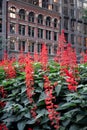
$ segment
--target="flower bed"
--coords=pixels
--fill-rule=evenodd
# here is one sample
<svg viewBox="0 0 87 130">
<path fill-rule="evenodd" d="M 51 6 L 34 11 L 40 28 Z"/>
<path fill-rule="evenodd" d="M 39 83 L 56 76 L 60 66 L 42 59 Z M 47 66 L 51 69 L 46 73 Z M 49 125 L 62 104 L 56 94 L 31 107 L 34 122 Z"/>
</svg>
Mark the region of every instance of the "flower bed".
<svg viewBox="0 0 87 130">
<path fill-rule="evenodd" d="M 39 55 L 35 52 L 33 59 L 29 54 L 25 55 L 21 53 L 18 60 L 14 59 L 15 58 L 10 59 L 6 57 L 5 57 L 3 61 L 0 62 L 0 99 L 1 97 L 0 104 L 0 130 L 55 130 L 86 130 L 87 128 L 87 77 L 87 73 L 86 54 L 82 55 L 84 64 L 82 62 L 79 66 L 77 63 L 76 55 L 75 50 L 73 50 L 70 44 L 65 45 L 65 40 L 63 34 L 62 34 L 59 39 L 60 45 L 59 43 L 59 48 L 57 54 L 57 56 L 52 61 L 48 61 L 46 46 L 44 44 L 41 54 Z"/>
</svg>

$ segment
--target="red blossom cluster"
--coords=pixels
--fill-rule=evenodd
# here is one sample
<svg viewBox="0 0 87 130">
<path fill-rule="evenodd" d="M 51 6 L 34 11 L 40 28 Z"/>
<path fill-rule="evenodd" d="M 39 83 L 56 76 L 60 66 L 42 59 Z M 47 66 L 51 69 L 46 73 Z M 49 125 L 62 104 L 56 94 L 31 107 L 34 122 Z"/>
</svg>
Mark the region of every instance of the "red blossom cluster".
<svg viewBox="0 0 87 130">
<path fill-rule="evenodd" d="M 25 59 L 25 66 L 26 80 L 27 94 L 28 97 L 31 103 L 33 102 L 33 101 L 32 97 L 34 93 L 33 94 L 34 88 L 33 89 L 34 82 L 34 78 L 33 80 L 34 72 L 32 65 L 32 61 L 30 60 L 30 56 L 28 53 L 28 55 Z"/>
<path fill-rule="evenodd" d="M 32 61 L 30 56 L 28 53 L 28 55 L 25 59 L 25 63 L 26 63 L 25 67 L 26 79 L 26 85 L 27 91 L 27 95 L 31 104 L 32 102 L 34 104 L 33 98 L 34 92 L 34 86 L 33 88 L 34 84 L 34 77 L 33 79 L 34 75 L 34 70 L 32 65 Z M 31 114 L 34 119 L 36 116 L 36 111 L 37 107 L 35 105 L 31 110 Z"/>
<path fill-rule="evenodd" d="M 38 62 L 39 60 L 39 56 L 37 52 L 35 50 L 34 55 L 34 62 Z"/>
<path fill-rule="evenodd" d="M 48 61 L 48 57 L 47 50 L 45 43 L 43 43 L 42 48 L 41 54 L 40 57 L 40 61 L 42 65 L 44 71 L 45 69 L 46 71 Z"/>
<path fill-rule="evenodd" d="M 6 78 L 10 79 L 11 78 L 15 78 L 16 76 L 16 72 L 15 67 L 11 64 L 13 63 L 9 62 L 8 65 L 7 64 L 4 68 L 6 74 Z"/>
<path fill-rule="evenodd" d="M 77 83 L 73 73 L 72 71 L 68 72 L 70 71 L 66 69 L 64 71 L 66 75 L 67 79 L 66 77 L 66 81 L 68 84 L 68 89 L 71 91 L 76 91 L 77 89 L 77 87 L 78 83 Z"/>
<path fill-rule="evenodd" d="M 4 59 L 0 62 L 0 66 L 3 66 L 4 70 L 6 74 L 6 78 L 10 79 L 11 78 L 15 78 L 16 76 L 16 72 L 15 68 L 13 64 L 14 64 L 16 60 L 13 56 L 13 58 L 8 58 L 7 54 L 5 52 L 4 57 Z"/>
<path fill-rule="evenodd" d="M 44 76 L 44 87 L 46 96 L 45 100 L 46 108 L 49 114 L 48 115 L 49 118 L 51 122 L 51 125 L 57 130 L 59 129 L 59 114 L 56 110 L 57 107 L 58 109 L 58 106 L 53 103 L 53 100 L 55 100 L 55 96 L 53 96 L 53 90 L 54 86 L 52 86 L 50 82 L 48 77 L 46 76 Z"/>
<path fill-rule="evenodd" d="M 73 49 L 71 44 L 66 42 L 64 35 L 64 29 L 61 34 L 60 36 L 59 34 L 58 47 L 58 48 L 56 56 L 54 59 L 56 61 L 62 66 L 71 67 L 75 67 L 77 64 L 77 58 L 76 54 L 75 49 Z"/>
<path fill-rule="evenodd" d="M 20 51 L 18 59 L 18 63 L 21 65 L 23 65 L 25 62 L 25 56 L 23 52 L 24 51 Z"/>
<path fill-rule="evenodd" d="M 0 97 L 5 98 L 7 94 L 6 93 L 6 92 L 2 86 L 0 88 Z M 5 105 L 5 102 L 0 101 L 0 106 L 2 109 Z"/>
<path fill-rule="evenodd" d="M 30 111 L 33 118 L 35 118 L 37 114 L 36 113 L 37 106 L 35 106 L 30 110 L 32 111 Z"/>
<path fill-rule="evenodd" d="M 34 130 L 32 128 L 28 128 L 28 130 Z"/>
<path fill-rule="evenodd" d="M 0 126 L 0 130 L 8 130 L 8 129 L 5 124 L 1 123 Z"/>
</svg>

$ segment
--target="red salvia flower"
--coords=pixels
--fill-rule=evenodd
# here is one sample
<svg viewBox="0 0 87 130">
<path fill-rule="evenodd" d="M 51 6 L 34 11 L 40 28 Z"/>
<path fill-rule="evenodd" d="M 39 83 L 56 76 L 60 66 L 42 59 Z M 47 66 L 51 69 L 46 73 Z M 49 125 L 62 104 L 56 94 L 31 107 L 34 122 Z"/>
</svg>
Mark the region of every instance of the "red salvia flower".
<svg viewBox="0 0 87 130">
<path fill-rule="evenodd" d="M 5 105 L 5 102 L 0 101 L 0 106 L 2 109 Z"/>
<path fill-rule="evenodd" d="M 26 66 L 25 65 L 26 78 L 27 94 L 29 99 L 32 103 L 31 97 L 32 99 L 33 93 L 34 88 L 33 87 L 34 81 L 33 77 L 34 71 L 32 67 L 32 63 L 28 54 L 28 57 L 25 58 Z"/>
<path fill-rule="evenodd" d="M 1 98 L 5 98 L 7 94 L 5 90 L 4 91 L 4 87 L 1 86 L 0 89 L 0 96 Z M 2 101 L 0 101 L 0 107 L 3 108 L 4 107 L 6 103 Z"/>
<path fill-rule="evenodd" d="M 24 51 L 20 51 L 18 59 L 19 64 L 22 65 L 25 63 L 25 56 L 23 52 Z"/>
<path fill-rule="evenodd" d="M 53 90 L 54 86 L 52 86 L 50 82 L 48 77 L 46 76 L 44 76 L 44 87 L 46 96 L 45 100 L 46 108 L 49 114 L 48 115 L 49 118 L 51 122 L 51 125 L 54 126 L 55 129 L 58 130 L 59 128 L 59 114 L 55 109 L 59 107 L 53 103 L 53 100 L 55 100 L 55 97 L 53 95 Z"/>
<path fill-rule="evenodd" d="M 46 70 L 47 65 L 48 61 L 48 57 L 47 50 L 45 43 L 43 43 L 42 48 L 42 49 L 40 57 L 40 61 L 42 65 L 44 70 Z"/>
<path fill-rule="evenodd" d="M 34 130 L 32 128 L 28 128 L 28 130 Z"/>
<path fill-rule="evenodd" d="M 0 89 L 0 94 L 2 98 L 6 97 L 6 90 L 5 92 L 4 87 L 1 86 Z"/>
<path fill-rule="evenodd" d="M 8 129 L 5 124 L 1 123 L 3 124 L 0 124 L 0 130 L 8 130 Z"/>
<path fill-rule="evenodd" d="M 66 81 L 68 84 L 68 89 L 72 91 L 76 91 L 77 89 L 77 84 L 78 84 L 75 79 L 73 72 L 68 72 L 70 71 L 65 69 L 65 73 L 67 77 L 66 80 Z"/>
<path fill-rule="evenodd" d="M 16 72 L 15 67 L 11 64 L 13 63 L 8 63 L 8 65 L 4 67 L 5 72 L 6 74 L 6 78 L 15 78 L 16 76 Z"/>
<path fill-rule="evenodd" d="M 60 63 L 61 66 L 66 67 L 73 67 L 73 68 L 77 66 L 77 59 L 75 50 L 73 49 L 71 44 L 70 43 L 66 44 L 66 41 L 64 35 L 64 31 L 62 31 L 61 35 L 59 37 L 58 44 L 58 48 L 56 57 L 53 59 L 56 61 L 59 63 Z"/>
<path fill-rule="evenodd" d="M 34 72 L 32 64 L 32 61 L 30 56 L 29 53 L 25 59 L 25 68 L 26 78 L 26 82 L 27 94 L 28 98 L 30 102 L 30 103 L 34 104 L 33 95 L 34 95 L 34 86 L 33 88 L 34 82 Z M 36 116 L 36 109 L 38 108 L 34 105 L 34 106 L 31 110 L 31 114 L 34 119 Z"/>
<path fill-rule="evenodd" d="M 39 56 L 37 52 L 35 50 L 34 55 L 34 62 L 38 62 L 39 60 Z"/>
</svg>

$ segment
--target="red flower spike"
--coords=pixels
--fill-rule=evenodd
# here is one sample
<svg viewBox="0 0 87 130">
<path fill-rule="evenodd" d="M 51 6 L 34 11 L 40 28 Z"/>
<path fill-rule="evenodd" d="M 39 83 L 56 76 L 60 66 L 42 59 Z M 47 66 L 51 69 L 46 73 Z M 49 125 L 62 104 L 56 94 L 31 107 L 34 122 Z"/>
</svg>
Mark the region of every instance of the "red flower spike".
<svg viewBox="0 0 87 130">
<path fill-rule="evenodd" d="M 75 80 L 75 78 L 72 72 L 69 72 L 69 70 L 64 70 L 66 75 L 67 76 L 66 81 L 68 84 L 68 89 L 71 91 L 76 91 L 77 89 L 77 84 L 78 84 Z"/>
<path fill-rule="evenodd" d="M 0 87 L 0 96 L 3 98 L 5 98 L 7 94 L 3 87 Z M 0 107 L 3 108 L 4 107 L 6 103 L 1 101 L 0 102 Z"/>
<path fill-rule="evenodd" d="M 66 68 L 69 67 L 73 68 L 77 66 L 77 59 L 75 50 L 73 49 L 71 44 L 70 43 L 66 44 L 66 41 L 64 36 L 64 32 L 63 30 L 60 36 L 59 35 L 58 47 L 57 54 L 55 58 L 53 59 L 57 62 L 61 64 L 59 65 L 66 67 Z"/>
<path fill-rule="evenodd" d="M 28 130 L 34 130 L 32 128 L 28 128 Z"/>
<path fill-rule="evenodd" d="M 59 114 L 55 109 L 59 107 L 53 103 L 53 101 L 55 98 L 52 93 L 53 92 L 53 88 L 55 87 L 51 86 L 51 82 L 50 82 L 48 77 L 46 76 L 44 76 L 44 86 L 46 97 L 45 101 L 46 107 L 47 110 L 49 114 L 48 115 L 49 118 L 51 122 L 51 125 L 54 126 L 55 129 L 58 130 L 59 126 Z M 55 126 L 56 126 L 56 127 L 55 128 Z"/>
<path fill-rule="evenodd" d="M 32 61 L 30 56 L 28 53 L 28 55 L 25 59 L 25 68 L 26 78 L 26 82 L 27 94 L 28 98 L 30 102 L 30 103 L 34 104 L 33 98 L 32 97 L 34 94 L 34 86 L 33 88 L 34 82 L 34 77 L 33 79 L 34 75 L 34 72 L 32 64 Z M 34 119 L 36 116 L 36 111 L 37 107 L 35 105 L 31 110 L 31 114 Z"/>
<path fill-rule="evenodd" d="M 34 62 L 38 62 L 39 60 L 39 56 L 37 52 L 35 50 L 34 55 Z"/>
<path fill-rule="evenodd" d="M 44 70 L 45 70 L 48 62 L 48 58 L 47 49 L 45 43 L 42 45 L 42 49 L 40 57 L 40 61 L 42 65 Z"/>
<path fill-rule="evenodd" d="M 8 130 L 8 129 L 5 124 L 1 123 L 3 124 L 0 124 L 0 130 Z"/>
<path fill-rule="evenodd" d="M 8 65 L 4 67 L 5 72 L 6 74 L 6 78 L 10 79 L 11 78 L 15 78 L 16 76 L 16 71 L 13 65 L 11 64 L 13 63 L 8 63 Z"/>
</svg>

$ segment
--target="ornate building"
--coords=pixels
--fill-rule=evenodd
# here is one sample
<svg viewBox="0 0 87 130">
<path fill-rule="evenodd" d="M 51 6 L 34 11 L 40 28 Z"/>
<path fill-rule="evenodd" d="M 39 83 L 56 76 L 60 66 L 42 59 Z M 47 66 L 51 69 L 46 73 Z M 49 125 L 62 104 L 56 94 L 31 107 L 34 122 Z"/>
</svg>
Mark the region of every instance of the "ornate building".
<svg viewBox="0 0 87 130">
<path fill-rule="evenodd" d="M 6 10 L 4 9 L 5 7 L 3 6 L 2 6 L 4 14 L 2 14 L 3 21 L 5 26 L 1 27 L 5 29 L 5 33 L 2 38 L 2 42 L 3 40 L 4 42 L 6 38 L 6 47 L 4 47 L 4 49 L 6 48 L 10 56 L 12 54 L 18 55 L 21 49 L 26 53 L 26 52 L 30 52 L 32 55 L 36 50 L 39 54 L 40 53 L 42 46 L 43 43 L 46 44 L 46 45 L 48 49 L 48 53 L 50 57 L 53 57 L 56 52 L 57 43 L 58 43 L 59 24 L 59 16 L 58 12 L 54 9 L 53 11 L 52 7 L 53 3 L 55 4 L 54 5 L 58 3 L 54 0 L 54 2 L 51 2 L 53 1 L 48 2 L 44 0 L 8 0 L 10 1 L 3 0 L 2 4 L 6 5 Z M 5 43 L 3 42 L 3 47 Z M 3 34 L 3 31 L 2 32 Z"/>
</svg>

